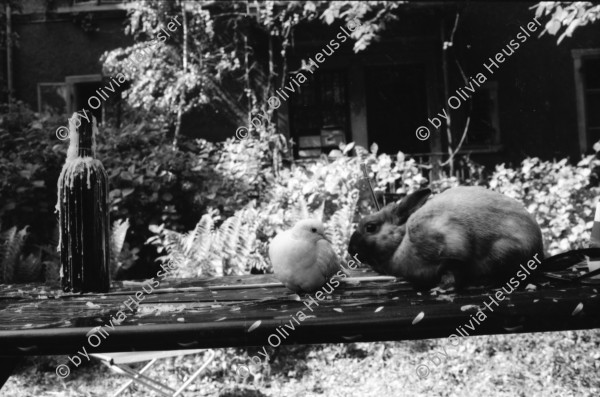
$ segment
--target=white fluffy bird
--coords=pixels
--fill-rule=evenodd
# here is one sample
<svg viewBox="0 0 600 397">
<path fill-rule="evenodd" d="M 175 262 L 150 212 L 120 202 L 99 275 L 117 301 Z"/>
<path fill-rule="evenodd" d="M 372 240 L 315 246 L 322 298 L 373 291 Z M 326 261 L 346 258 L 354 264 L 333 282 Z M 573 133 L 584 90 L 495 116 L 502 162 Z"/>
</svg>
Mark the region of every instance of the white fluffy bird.
<svg viewBox="0 0 600 397">
<path fill-rule="evenodd" d="M 322 222 L 316 219 L 305 219 L 300 221 L 291 229 L 280 233 L 274 237 L 269 246 L 269 256 L 273 266 L 275 277 L 287 287 L 295 292 L 303 291 L 310 292 L 317 290 L 322 286 L 335 274 L 341 270 L 338 258 L 333 249 L 330 242 L 326 239 Z"/>
</svg>

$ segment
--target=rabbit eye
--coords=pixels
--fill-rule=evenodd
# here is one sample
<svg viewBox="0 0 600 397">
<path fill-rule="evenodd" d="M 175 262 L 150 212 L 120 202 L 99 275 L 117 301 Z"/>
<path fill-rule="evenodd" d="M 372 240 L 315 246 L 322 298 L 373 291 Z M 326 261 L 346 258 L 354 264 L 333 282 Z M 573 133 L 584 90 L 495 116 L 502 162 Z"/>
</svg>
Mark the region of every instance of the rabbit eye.
<svg viewBox="0 0 600 397">
<path fill-rule="evenodd" d="M 312 228 L 311 231 L 315 233 L 317 232 L 317 229 L 316 228 Z"/>
<path fill-rule="evenodd" d="M 365 225 L 365 231 L 368 233 L 373 233 L 377 231 L 377 225 L 373 223 L 370 223 Z"/>
</svg>

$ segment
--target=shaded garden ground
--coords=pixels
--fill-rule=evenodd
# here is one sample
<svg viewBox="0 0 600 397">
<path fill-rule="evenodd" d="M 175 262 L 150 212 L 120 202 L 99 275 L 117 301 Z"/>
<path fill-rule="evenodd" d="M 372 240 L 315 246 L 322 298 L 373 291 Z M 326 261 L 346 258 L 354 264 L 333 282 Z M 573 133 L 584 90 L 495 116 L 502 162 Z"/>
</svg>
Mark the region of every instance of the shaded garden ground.
<svg viewBox="0 0 600 397">
<path fill-rule="evenodd" d="M 185 395 L 231 397 L 272 396 L 300 397 L 309 396 L 345 397 L 350 396 L 458 396 L 464 397 L 495 396 L 597 396 L 600 392 L 600 330 L 577 331 L 472 337 L 464 339 L 455 348 L 445 339 L 438 340 L 298 346 L 281 348 L 273 362 L 256 377 L 250 375 L 245 381 L 236 382 L 235 365 L 245 363 L 256 353 L 250 349 L 219 349 L 216 357 L 206 373 L 193 384 Z M 20 367 L 3 388 L 3 396 L 67 396 L 108 396 L 125 382 L 126 378 L 113 374 L 103 365 L 95 363 L 76 369 L 66 381 L 59 380 L 54 371 L 56 365 L 67 360 L 62 355 L 42 359 L 30 358 Z M 165 381 L 173 387 L 201 364 L 201 358 L 168 359 L 150 371 L 150 376 Z M 431 371 L 425 379 L 419 379 L 414 369 L 421 364 L 427 364 Z M 429 359 L 444 348 L 448 356 L 436 367 Z M 123 393 L 132 396 L 155 396 L 156 394 L 145 389 Z"/>
</svg>

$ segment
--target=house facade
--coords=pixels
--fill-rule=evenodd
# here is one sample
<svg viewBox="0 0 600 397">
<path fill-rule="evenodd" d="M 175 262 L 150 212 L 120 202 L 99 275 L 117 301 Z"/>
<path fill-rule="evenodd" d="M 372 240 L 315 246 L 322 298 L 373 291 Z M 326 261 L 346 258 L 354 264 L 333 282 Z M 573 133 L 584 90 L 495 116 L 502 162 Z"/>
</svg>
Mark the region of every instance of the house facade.
<svg viewBox="0 0 600 397">
<path fill-rule="evenodd" d="M 547 17 L 534 20 L 533 3 L 479 3 L 463 2 L 431 3 L 403 3 L 397 10 L 398 18 L 381 33 L 381 38 L 358 53 L 353 52 L 354 40 L 342 40 L 341 25 L 307 24 L 296 29 L 293 48 L 288 53 L 289 70 L 299 71 L 307 78 L 303 83 L 293 84 L 294 74 L 279 91 L 288 95 L 276 111 L 277 129 L 294 140 L 294 155 L 301 158 L 319 155 L 343 140 L 365 146 L 377 143 L 380 151 L 391 153 L 402 152 L 420 156 L 437 155 L 442 157 L 462 140 L 461 150 L 482 162 L 517 161 L 526 156 L 537 156 L 547 159 L 569 156 L 573 158 L 590 151 L 593 144 L 600 139 L 600 23 L 582 27 L 558 46 L 554 35 L 539 36 Z M 3 77 L 11 80 L 13 95 L 41 111 L 48 108 L 69 113 L 81 109 L 87 100 L 109 77 L 102 75 L 99 57 L 105 51 L 132 44 L 132 38 L 123 33 L 127 3 L 102 0 L 88 1 L 66 0 L 55 1 L 51 12 L 44 1 L 29 0 L 23 2 L 22 12 L 13 14 L 11 27 L 19 36 L 19 47 L 2 53 Z M 183 132 L 214 141 L 234 135 L 237 126 L 222 115 L 204 113 L 186 117 Z M 118 107 L 109 101 L 96 111 L 100 120 Z M 311 70 L 301 68 L 302 62 L 315 64 Z M 199 130 L 194 128 L 199 122 L 211 127 Z M 291 82 L 295 92 L 284 89 Z M 451 134 L 446 131 L 449 119 Z"/>
</svg>

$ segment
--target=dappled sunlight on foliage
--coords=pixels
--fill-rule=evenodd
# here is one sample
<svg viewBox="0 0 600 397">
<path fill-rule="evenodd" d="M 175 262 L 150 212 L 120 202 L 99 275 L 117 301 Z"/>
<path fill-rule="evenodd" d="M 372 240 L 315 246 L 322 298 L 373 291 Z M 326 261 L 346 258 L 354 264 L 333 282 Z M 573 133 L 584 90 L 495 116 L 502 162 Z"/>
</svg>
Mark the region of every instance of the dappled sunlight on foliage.
<svg viewBox="0 0 600 397">
<path fill-rule="evenodd" d="M 565 159 L 558 161 L 542 161 L 537 158 L 530 158 L 523 160 L 520 168 L 511 169 L 501 165 L 497 166 L 489 182 L 491 188 L 523 202 L 529 212 L 534 215 L 541 228 L 546 251 L 552 255 L 572 249 L 587 247 L 593 222 L 595 207 L 600 189 L 589 185 L 591 168 L 599 163 L 595 155 L 590 155 L 581 160 L 577 165 L 572 165 Z"/>
</svg>

